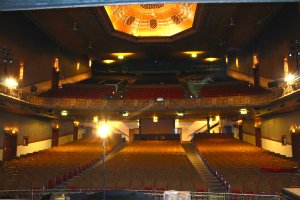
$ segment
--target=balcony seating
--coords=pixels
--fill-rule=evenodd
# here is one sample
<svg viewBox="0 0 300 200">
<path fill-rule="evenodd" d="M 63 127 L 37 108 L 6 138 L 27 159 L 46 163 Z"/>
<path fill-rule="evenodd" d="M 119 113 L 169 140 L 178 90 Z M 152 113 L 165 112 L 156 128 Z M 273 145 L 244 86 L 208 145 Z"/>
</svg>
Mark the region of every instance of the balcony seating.
<svg viewBox="0 0 300 200">
<path fill-rule="evenodd" d="M 202 97 L 215 97 L 230 96 L 234 96 L 253 95 L 265 94 L 269 92 L 268 91 L 262 88 L 256 88 L 252 86 L 251 86 L 246 82 L 230 82 L 228 83 L 223 83 L 209 84 L 198 86 L 199 96 Z"/>
<path fill-rule="evenodd" d="M 176 99 L 183 98 L 184 96 L 184 90 L 182 86 L 180 85 L 155 85 L 153 86 L 150 85 L 146 86 L 129 86 L 124 96 L 125 99 L 156 99 L 160 97 L 164 98 L 165 99 Z"/>
<path fill-rule="evenodd" d="M 52 188 L 73 177 L 96 163 L 101 159 L 102 151 L 102 143 L 100 139 L 83 139 L 70 143 L 35 153 L 30 156 L 28 156 L 10 161 L 4 162 L 0 169 L 0 190 L 24 190 L 48 188 Z M 109 153 L 113 148 L 117 144 L 118 140 L 114 139 L 109 141 L 107 149 Z"/>
<path fill-rule="evenodd" d="M 51 91 L 51 90 L 40 95 L 44 97 L 61 98 L 77 98 L 96 99 L 100 99 L 106 97 L 112 96 L 113 95 L 114 87 L 112 86 L 94 86 L 77 84 L 74 84 L 70 85 L 63 85 L 63 87 L 55 91 Z"/>
<path fill-rule="evenodd" d="M 184 150 L 179 141 L 135 141 L 124 149 L 114 157 L 106 161 L 106 188 L 111 189 L 153 190 L 172 190 L 207 191 L 207 186 L 203 181 L 190 162 L 185 154 Z M 68 184 L 69 188 L 94 189 L 102 189 L 103 177 L 101 164 L 79 176 L 69 181 Z"/>
<path fill-rule="evenodd" d="M 221 136 L 204 136 L 196 139 L 195 143 L 199 152 L 203 157 L 206 163 L 215 173 L 217 172 L 218 176 L 223 178 L 224 181 L 228 187 L 230 192 L 237 193 L 247 193 L 249 194 L 253 193 L 270 194 L 279 193 L 283 187 L 300 186 L 300 175 L 289 170 L 288 172 L 284 171 L 280 172 L 276 171 L 272 172 L 266 172 L 265 170 L 261 170 L 261 166 L 268 166 L 277 169 L 293 169 L 297 168 L 297 163 L 287 159 L 273 155 L 262 149 L 229 137 Z"/>
</svg>

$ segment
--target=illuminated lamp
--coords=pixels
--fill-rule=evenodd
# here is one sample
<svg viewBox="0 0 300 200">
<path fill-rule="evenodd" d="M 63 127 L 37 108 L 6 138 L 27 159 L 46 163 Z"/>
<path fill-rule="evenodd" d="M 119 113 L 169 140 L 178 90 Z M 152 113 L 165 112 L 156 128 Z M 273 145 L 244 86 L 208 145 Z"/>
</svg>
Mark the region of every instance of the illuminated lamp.
<svg viewBox="0 0 300 200">
<path fill-rule="evenodd" d="M 60 70 L 59 66 L 59 62 L 58 58 L 55 58 L 54 64 L 54 68 L 56 72 L 59 72 Z"/>
<path fill-rule="evenodd" d="M 129 113 L 128 112 L 124 112 L 123 111 L 122 116 L 125 117 L 129 116 Z"/>
<path fill-rule="evenodd" d="M 228 64 L 229 60 L 227 54 L 225 57 L 225 63 Z"/>
<path fill-rule="evenodd" d="M 284 79 L 287 83 L 292 82 L 295 78 L 296 77 L 292 74 L 288 74 Z"/>
<path fill-rule="evenodd" d="M 101 61 L 106 64 L 111 64 L 117 61 L 110 59 L 106 59 Z"/>
<path fill-rule="evenodd" d="M 241 120 L 237 120 L 236 123 L 239 125 L 241 125 L 243 121 L 240 119 Z"/>
<path fill-rule="evenodd" d="M 239 60 L 237 56 L 236 58 L 236 62 L 235 65 L 236 63 L 236 68 L 239 68 Z"/>
<path fill-rule="evenodd" d="M 78 127 L 80 123 L 79 121 L 74 121 L 73 124 L 74 122 L 74 126 Z"/>
<path fill-rule="evenodd" d="M 256 68 L 256 65 L 260 64 L 259 63 L 258 58 L 256 54 L 254 54 L 253 57 L 253 68 Z"/>
<path fill-rule="evenodd" d="M 92 65 L 92 59 L 89 59 L 89 63 L 88 64 L 90 68 Z"/>
<path fill-rule="evenodd" d="M 199 55 L 204 53 L 204 51 L 185 51 L 180 53 L 187 55 L 188 55 L 192 58 L 195 58 Z"/>
<path fill-rule="evenodd" d="M 198 56 L 196 55 L 198 54 L 195 53 L 191 54 L 192 59 L 193 58 L 196 58 Z"/>
<path fill-rule="evenodd" d="M 177 116 L 184 116 L 185 113 L 182 111 L 178 112 L 177 111 Z"/>
<path fill-rule="evenodd" d="M 219 58 L 211 57 L 207 57 L 209 58 L 205 58 L 204 61 L 209 62 L 214 62 L 218 60 L 219 60 Z"/>
<path fill-rule="evenodd" d="M 11 77 L 6 79 L 5 78 L 5 83 L 4 84 L 7 88 L 12 89 L 16 89 L 18 85 L 18 84 L 17 80 Z"/>
<path fill-rule="evenodd" d="M 77 72 L 80 68 L 80 62 L 77 62 L 76 67 Z"/>
<path fill-rule="evenodd" d="M 247 109 L 244 108 L 240 109 L 241 116 L 242 115 L 246 115 L 248 113 Z"/>
<path fill-rule="evenodd" d="M 111 53 L 111 55 L 116 57 L 120 60 L 123 60 L 124 58 L 135 54 L 133 53 L 128 53 L 130 52 L 124 53 L 120 52 L 122 53 Z"/>
<path fill-rule="evenodd" d="M 96 123 L 98 122 L 98 116 L 94 116 L 93 118 L 93 122 Z"/>
<path fill-rule="evenodd" d="M 8 134 L 17 134 L 19 132 L 18 128 L 14 127 L 5 127 L 3 130 Z"/>
<path fill-rule="evenodd" d="M 24 66 L 22 62 L 20 63 L 19 74 L 19 80 L 22 82 L 24 75 Z"/>
<path fill-rule="evenodd" d="M 157 123 L 158 121 L 158 117 L 157 116 L 153 116 L 153 122 Z"/>
<path fill-rule="evenodd" d="M 97 134 L 102 138 L 107 138 L 107 137 L 110 132 L 110 126 L 106 124 L 103 125 L 98 127 L 97 130 Z"/>
<path fill-rule="evenodd" d="M 61 112 L 61 116 L 67 116 L 68 115 L 68 111 L 66 110 L 62 110 Z"/>
</svg>

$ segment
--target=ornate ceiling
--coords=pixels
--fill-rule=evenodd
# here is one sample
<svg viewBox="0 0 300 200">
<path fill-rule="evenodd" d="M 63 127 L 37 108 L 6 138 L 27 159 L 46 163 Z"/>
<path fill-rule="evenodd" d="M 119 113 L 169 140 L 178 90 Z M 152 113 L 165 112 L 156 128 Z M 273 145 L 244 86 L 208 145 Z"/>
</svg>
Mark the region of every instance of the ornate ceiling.
<svg viewBox="0 0 300 200">
<path fill-rule="evenodd" d="M 176 4 L 151 4 L 129 5 L 123 5 L 105 6 L 105 9 L 110 20 L 115 30 L 121 32 L 137 37 L 168 37 L 173 36 L 179 33 L 189 29 L 193 27 L 194 20 L 196 11 L 197 5 L 196 3 L 178 3 Z"/>
</svg>

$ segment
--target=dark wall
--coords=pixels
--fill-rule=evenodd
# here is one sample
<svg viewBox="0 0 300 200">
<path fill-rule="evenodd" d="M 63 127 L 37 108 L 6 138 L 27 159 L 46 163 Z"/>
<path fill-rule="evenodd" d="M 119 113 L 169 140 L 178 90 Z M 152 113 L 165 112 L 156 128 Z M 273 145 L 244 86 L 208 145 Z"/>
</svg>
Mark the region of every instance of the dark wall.
<svg viewBox="0 0 300 200">
<path fill-rule="evenodd" d="M 3 148 L 3 137 L 4 131 L 2 130 L 6 127 L 14 127 L 18 128 L 19 132 L 18 133 L 18 145 L 21 145 L 23 141 L 23 136 L 28 136 L 29 140 L 29 143 L 40 141 L 52 138 L 52 125 L 53 123 L 51 119 L 41 118 L 40 117 L 26 116 L 3 112 L 0 112 L 0 148 Z M 73 125 L 72 121 L 68 121 L 60 120 L 59 122 L 60 126 L 59 135 L 61 136 L 74 133 L 73 132 Z"/>
<path fill-rule="evenodd" d="M 264 117 L 262 121 L 261 126 L 262 137 L 265 138 L 271 139 L 276 141 L 281 142 L 281 138 L 283 135 L 287 136 L 287 142 L 291 144 L 291 138 L 290 127 L 293 123 L 299 125 L 300 123 L 300 110 L 297 110 L 292 112 L 279 114 L 268 117 Z"/>
<path fill-rule="evenodd" d="M 153 119 L 140 119 L 139 124 L 140 122 L 140 134 L 174 134 L 175 130 L 175 123 L 174 119 L 158 119 L 158 122 L 153 122 Z"/>
<path fill-rule="evenodd" d="M 272 79 L 279 79 L 284 77 L 283 68 L 283 59 L 289 55 L 291 45 L 296 39 L 300 39 L 300 19 L 299 8 L 298 3 L 286 3 L 283 7 L 275 16 L 267 26 L 263 30 L 258 36 L 256 40 L 254 40 L 250 46 L 246 47 L 237 53 L 232 53 L 229 57 L 229 67 L 230 69 L 244 73 L 248 75 L 252 75 L 252 57 L 254 52 L 257 52 L 260 62 L 261 76 Z M 294 56 L 288 60 L 289 64 L 289 68 L 291 72 L 295 72 L 296 68 L 296 61 Z M 238 70 L 235 65 L 235 58 L 237 55 L 239 58 L 239 66 Z"/>
<path fill-rule="evenodd" d="M 13 54 L 13 64 L 7 68 L 10 75 L 18 77 L 20 61 L 24 63 L 24 75 L 23 86 L 25 86 L 49 80 L 51 79 L 51 71 L 55 57 L 59 58 L 59 63 L 61 70 L 61 78 L 65 78 L 88 71 L 89 70 L 88 63 L 88 59 L 84 59 L 79 57 L 69 55 L 62 49 L 34 24 L 22 12 L 0 12 L 0 48 L 6 47 L 10 48 Z M 81 64 L 79 70 L 76 69 L 76 64 L 79 60 Z M 4 67 L 0 65 L 0 75 L 2 75 L 4 71 Z"/>
</svg>

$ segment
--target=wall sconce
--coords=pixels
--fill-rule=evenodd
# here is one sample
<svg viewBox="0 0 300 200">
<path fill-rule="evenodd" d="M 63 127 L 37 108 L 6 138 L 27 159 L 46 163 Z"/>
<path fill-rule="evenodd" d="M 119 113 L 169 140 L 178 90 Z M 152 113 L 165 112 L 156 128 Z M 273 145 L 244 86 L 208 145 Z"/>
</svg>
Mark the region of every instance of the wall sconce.
<svg viewBox="0 0 300 200">
<path fill-rule="evenodd" d="M 158 117 L 157 116 L 153 116 L 153 122 L 157 123 L 158 121 Z"/>
<path fill-rule="evenodd" d="M 52 128 L 55 129 L 59 129 L 60 125 L 58 123 L 54 123 L 53 125 L 52 123 Z"/>
<path fill-rule="evenodd" d="M 8 134 L 17 134 L 19 132 L 18 128 L 14 127 L 4 127 L 3 131 L 4 129 L 4 133 L 5 132 Z"/>
<path fill-rule="evenodd" d="M 247 115 L 248 112 L 246 108 L 242 108 L 241 110 L 240 108 L 240 114 L 243 115 Z"/>
<path fill-rule="evenodd" d="M 74 122 L 74 126 L 78 127 L 80 123 L 79 121 L 74 121 L 73 124 Z"/>
</svg>

